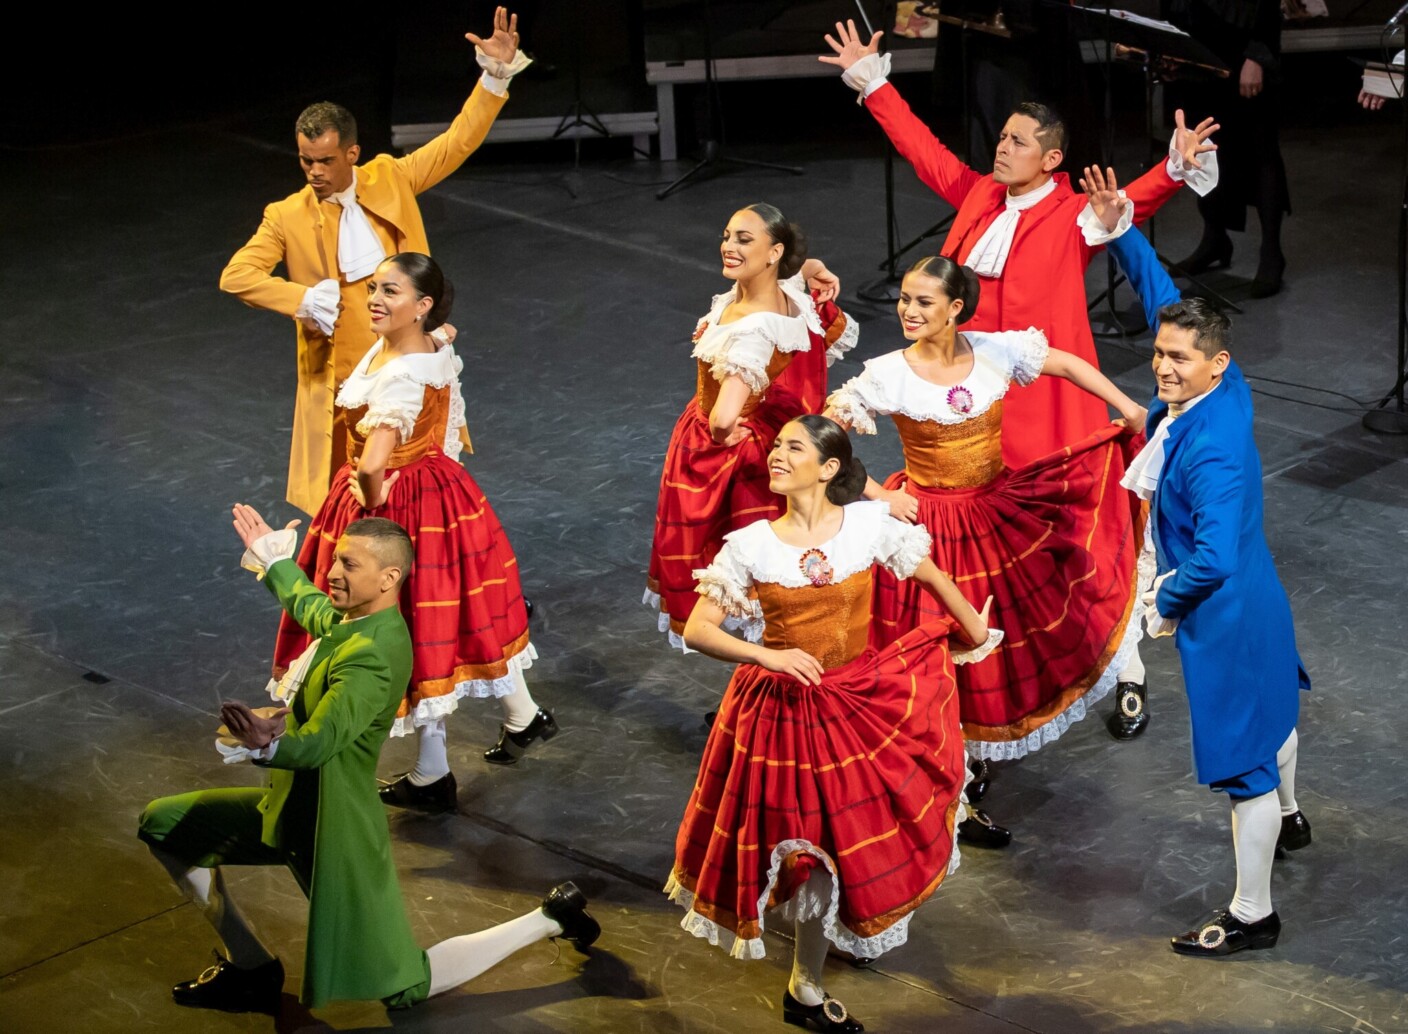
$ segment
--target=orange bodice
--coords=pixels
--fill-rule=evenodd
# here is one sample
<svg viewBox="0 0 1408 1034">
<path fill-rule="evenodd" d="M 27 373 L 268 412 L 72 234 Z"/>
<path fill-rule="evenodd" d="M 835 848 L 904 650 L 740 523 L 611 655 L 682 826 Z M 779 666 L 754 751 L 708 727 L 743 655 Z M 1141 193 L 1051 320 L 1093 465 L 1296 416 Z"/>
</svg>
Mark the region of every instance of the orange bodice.
<svg viewBox="0 0 1408 1034">
<path fill-rule="evenodd" d="M 800 649 L 812 655 L 828 670 L 840 667 L 859 656 L 866 649 L 871 619 L 872 567 L 866 568 L 841 581 L 823 586 L 788 587 L 768 582 L 759 582 L 754 585 L 765 623 L 762 645 L 770 649 Z"/>
<path fill-rule="evenodd" d="M 984 414 L 957 424 L 918 420 L 897 413 L 892 415 L 902 443 L 907 475 L 912 482 L 925 488 L 971 488 L 988 484 L 1003 471 L 1001 447 L 1002 400 L 998 399 Z"/>
<path fill-rule="evenodd" d="M 396 446 L 387 464 L 388 469 L 404 467 L 424 457 L 433 445 L 443 444 L 450 415 L 452 386 L 439 387 L 425 386 L 422 406 L 409 440 Z M 365 417 L 368 406 L 345 410 L 348 432 L 348 460 L 353 461 L 359 460 L 366 445 L 366 437 L 359 432 L 356 425 Z"/>
<path fill-rule="evenodd" d="M 710 364 L 700 360 L 698 364 L 696 397 L 701 413 L 708 417 L 717 399 L 721 388 L 721 382 L 715 379 Z M 771 385 L 792 360 L 793 353 L 775 350 L 766 370 L 767 382 Z M 746 417 L 755 411 L 767 392 L 763 391 L 751 394 L 740 413 L 740 417 Z"/>
</svg>

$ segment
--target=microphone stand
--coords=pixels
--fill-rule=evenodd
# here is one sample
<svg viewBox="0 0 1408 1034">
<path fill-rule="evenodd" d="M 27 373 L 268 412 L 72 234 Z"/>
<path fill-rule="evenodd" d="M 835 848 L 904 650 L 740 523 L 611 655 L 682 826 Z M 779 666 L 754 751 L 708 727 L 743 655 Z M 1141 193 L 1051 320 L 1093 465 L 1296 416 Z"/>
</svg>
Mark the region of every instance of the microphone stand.
<svg viewBox="0 0 1408 1034">
<path fill-rule="evenodd" d="M 1377 404 L 1376 408 L 1366 413 L 1362 419 L 1362 427 L 1374 433 L 1388 435 L 1408 435 L 1408 407 L 1405 403 L 1405 383 L 1408 379 L 1408 101 L 1403 101 L 1403 90 L 1399 87 L 1400 106 L 1403 110 L 1404 155 L 1402 195 L 1400 199 L 1397 240 L 1397 301 L 1398 311 L 1396 365 L 1396 383 Z M 1405 3 L 1384 28 L 1388 32 L 1408 11 L 1408 3 Z"/>
</svg>

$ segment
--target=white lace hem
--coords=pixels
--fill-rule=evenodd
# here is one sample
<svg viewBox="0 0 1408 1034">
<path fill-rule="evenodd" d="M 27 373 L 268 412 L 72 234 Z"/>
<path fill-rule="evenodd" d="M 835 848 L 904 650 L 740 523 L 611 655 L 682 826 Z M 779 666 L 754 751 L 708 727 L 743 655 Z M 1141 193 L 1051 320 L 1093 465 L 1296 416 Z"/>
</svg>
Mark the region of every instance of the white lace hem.
<svg viewBox="0 0 1408 1034">
<path fill-rule="evenodd" d="M 418 413 L 414 414 L 407 413 L 402 407 L 378 403 L 369 407 L 363 417 L 356 425 L 357 432 L 365 438 L 370 437 L 376 429 L 386 427 L 396 430 L 400 445 L 409 441 L 413 433 Z"/>
<path fill-rule="evenodd" d="M 461 389 L 460 376 L 463 366 L 462 360 L 456 355 L 454 359 L 455 376 L 451 383 L 451 389 L 449 413 L 442 450 L 449 459 L 459 462 L 463 448 L 463 443 L 459 433 L 461 429 L 467 429 L 466 408 Z"/>
<path fill-rule="evenodd" d="M 844 385 L 830 395 L 826 402 L 826 407 L 830 408 L 838 420 L 848 425 L 855 434 L 869 435 L 877 435 L 877 428 L 872 410 L 857 392 Z"/>
<path fill-rule="evenodd" d="M 530 641 L 521 651 L 507 660 L 508 671 L 500 678 L 468 680 L 458 683 L 452 693 L 421 699 L 412 713 L 396 719 L 390 733 L 393 738 L 412 735 L 419 727 L 433 723 L 457 710 L 460 698 L 500 698 L 510 695 L 518 688 L 516 675 L 520 678 L 523 671 L 529 669 L 539 655 Z"/>
<path fill-rule="evenodd" d="M 663 889 L 670 899 L 686 910 L 680 925 L 687 932 L 727 951 L 733 958 L 749 960 L 764 959 L 767 953 L 763 939 L 769 915 L 786 923 L 823 917 L 823 933 L 836 947 L 858 957 L 875 958 L 906 943 L 912 911 L 875 936 L 865 937 L 839 923 L 839 882 L 834 865 L 828 854 L 804 839 L 782 841 L 774 848 L 767 878 L 759 898 L 759 937 L 743 938 L 692 910 L 695 895 L 678 882 L 673 873 Z M 800 852 L 807 853 L 819 861 L 829 874 L 829 895 L 806 892 L 810 878 L 790 901 L 769 911 L 764 911 L 778 880 L 781 864 L 788 856 Z M 946 874 L 956 871 L 959 865 L 955 823 L 955 843 Z"/>
<path fill-rule="evenodd" d="M 1057 740 L 1074 724 L 1084 719 L 1092 706 L 1107 696 L 1118 682 L 1118 675 L 1126 666 L 1143 635 L 1138 621 L 1140 612 L 1137 604 L 1132 610 L 1119 647 L 1105 670 L 1087 692 L 1075 700 L 1062 712 L 1020 740 L 996 742 L 967 739 L 966 743 L 971 756 L 987 760 L 1005 761 L 1019 759 Z"/>
<path fill-rule="evenodd" d="M 969 650 L 959 650 L 950 652 L 954 665 L 977 663 L 987 658 L 1005 638 L 1005 631 L 997 629 L 988 629 L 988 634 L 985 641 Z"/>
<path fill-rule="evenodd" d="M 696 571 L 697 592 L 719 606 L 726 614 L 726 622 L 734 622 L 734 627 L 745 629 L 745 638 L 753 642 L 760 641 L 763 621 L 760 604 L 740 591 L 737 585 L 721 578 L 707 576 L 706 570 Z M 752 626 L 757 626 L 757 635 L 751 634 Z"/>
</svg>

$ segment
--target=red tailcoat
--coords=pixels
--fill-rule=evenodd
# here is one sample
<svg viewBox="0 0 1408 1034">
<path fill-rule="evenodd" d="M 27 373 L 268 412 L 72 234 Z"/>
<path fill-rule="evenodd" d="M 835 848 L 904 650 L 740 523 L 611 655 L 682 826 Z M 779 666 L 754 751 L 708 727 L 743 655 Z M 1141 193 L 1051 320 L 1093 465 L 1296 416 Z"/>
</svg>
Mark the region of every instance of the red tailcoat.
<svg viewBox="0 0 1408 1034">
<path fill-rule="evenodd" d="M 1065 173 L 1057 173 L 1055 191 L 1030 210 L 1022 211 L 1002 276 L 981 278 L 981 296 L 974 315 L 963 327 L 977 331 L 1017 330 L 1035 327 L 1046 332 L 1051 345 L 1098 365 L 1088 318 L 1083 274 L 1097 249 L 1086 245 L 1075 218 L 1088 202 L 1084 194 L 1074 192 Z M 964 264 L 984 232 L 1005 209 L 1006 187 L 960 162 L 912 112 L 892 84 L 883 85 L 864 101 L 900 154 L 913 166 L 920 179 L 958 211 L 941 252 Z M 1005 465 L 1015 469 L 1083 438 L 1110 420 L 1104 403 L 1062 378 L 1042 377 L 1028 387 L 1011 386 L 1005 400 L 1002 448 Z M 1140 221 L 1149 217 L 1176 192 L 1181 184 L 1170 177 L 1163 162 L 1126 187 Z"/>
</svg>

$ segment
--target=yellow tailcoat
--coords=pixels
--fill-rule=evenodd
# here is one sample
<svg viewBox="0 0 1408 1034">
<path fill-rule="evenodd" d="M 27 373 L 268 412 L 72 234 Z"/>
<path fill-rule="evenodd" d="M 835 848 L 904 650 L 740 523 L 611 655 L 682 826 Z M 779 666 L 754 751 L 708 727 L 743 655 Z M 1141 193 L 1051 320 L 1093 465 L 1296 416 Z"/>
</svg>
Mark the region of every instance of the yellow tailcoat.
<svg viewBox="0 0 1408 1034">
<path fill-rule="evenodd" d="M 365 280 L 350 282 L 340 275 L 337 260 L 341 208 L 334 202 L 319 202 L 310 186 L 266 207 L 261 225 L 250 240 L 231 259 L 222 273 L 219 287 L 253 307 L 271 310 L 293 318 L 308 288 L 327 278 L 340 281 L 341 310 L 331 338 L 296 322 L 298 347 L 297 389 L 287 489 L 288 502 L 311 515 L 318 512 L 334 473 L 346 459 L 345 430 L 333 411 L 336 391 L 375 341 L 366 304 Z M 404 157 L 380 154 L 356 169 L 356 196 L 388 255 L 408 251 L 430 253 L 416 196 L 452 174 L 483 141 L 506 100 L 477 85 L 446 132 Z M 288 279 L 272 274 L 281 262 Z"/>
</svg>

